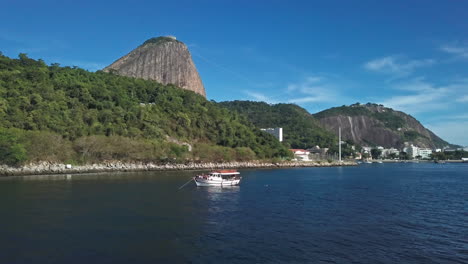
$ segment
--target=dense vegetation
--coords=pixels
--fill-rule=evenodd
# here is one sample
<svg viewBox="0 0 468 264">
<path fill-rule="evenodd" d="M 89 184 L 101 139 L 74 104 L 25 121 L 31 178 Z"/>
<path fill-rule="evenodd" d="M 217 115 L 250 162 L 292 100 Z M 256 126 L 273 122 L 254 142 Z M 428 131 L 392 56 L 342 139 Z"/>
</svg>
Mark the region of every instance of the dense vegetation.
<svg viewBox="0 0 468 264">
<path fill-rule="evenodd" d="M 413 141 L 419 138 L 425 137 L 419 133 L 415 131 L 406 131 L 403 133 L 403 137 L 404 141 Z"/>
<path fill-rule="evenodd" d="M 141 46 L 143 46 L 147 44 L 161 44 L 167 42 L 177 42 L 181 43 L 181 42 L 177 40 L 170 37 L 166 37 L 162 36 L 161 37 L 157 37 L 151 38 L 145 41 Z"/>
<path fill-rule="evenodd" d="M 437 152 L 431 154 L 432 159 L 437 160 L 459 160 L 463 158 L 468 158 L 468 152 L 463 150 L 457 150 L 453 151 Z"/>
<path fill-rule="evenodd" d="M 243 159 L 285 157 L 290 156 L 290 152 L 272 136 L 259 130 L 245 118 L 222 107 L 192 92 L 169 85 L 167 86 L 151 81 L 124 77 L 102 72 L 92 73 L 79 68 L 61 67 L 57 64 L 47 65 L 41 60 L 30 59 L 24 54 L 20 54 L 18 59 L 11 59 L 0 54 L 0 163 L 15 164 L 27 161 L 45 160 L 79 162 L 99 161 L 111 159 L 157 161 L 171 161 L 200 160 L 204 161 L 239 160 Z M 194 150 L 190 152 L 181 142 L 187 142 L 193 145 Z"/>
<path fill-rule="evenodd" d="M 233 101 L 229 102 L 220 102 L 221 105 L 231 110 L 234 110 L 245 116 L 254 124 L 260 128 L 264 128 L 283 127 L 283 133 L 284 143 L 293 148 L 309 148 L 318 145 L 321 147 L 332 147 L 337 146 L 338 141 L 337 136 L 321 127 L 315 118 L 304 109 L 294 104 L 281 104 L 271 105 L 263 102 L 241 101 Z"/>
</svg>

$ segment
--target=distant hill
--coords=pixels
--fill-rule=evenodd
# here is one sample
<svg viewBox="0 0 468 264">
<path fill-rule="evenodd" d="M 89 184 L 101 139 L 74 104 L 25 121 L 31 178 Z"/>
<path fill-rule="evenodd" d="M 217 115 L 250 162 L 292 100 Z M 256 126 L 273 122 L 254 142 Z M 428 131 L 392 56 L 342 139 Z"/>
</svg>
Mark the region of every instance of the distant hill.
<svg viewBox="0 0 468 264">
<path fill-rule="evenodd" d="M 226 101 L 219 104 L 237 112 L 247 117 L 250 122 L 260 128 L 283 127 L 283 132 L 284 142 L 293 148 L 309 148 L 318 145 L 321 147 L 330 147 L 336 145 L 338 141 L 337 136 L 337 132 L 333 133 L 323 128 L 316 118 L 304 109 L 294 104 L 277 104 L 271 105 L 263 102 L 243 101 Z"/>
<path fill-rule="evenodd" d="M 369 104 L 356 104 L 348 106 L 335 107 L 320 112 L 314 115 L 325 128 L 335 131 L 341 126 L 343 139 L 347 139 L 359 144 L 372 146 L 375 145 L 386 147 L 402 147 L 405 142 L 412 143 L 421 147 L 440 148 L 451 145 L 426 128 L 418 121 L 410 115 L 380 105 L 368 103 Z"/>
<path fill-rule="evenodd" d="M 206 97 L 206 93 L 200 77 L 186 45 L 182 42 L 175 39 L 175 37 L 168 36 L 166 37 L 158 37 L 147 40 L 141 45 L 116 61 L 103 70 L 107 72 L 113 72 L 120 75 L 157 81 L 163 84 L 173 84 L 178 87 L 193 91 Z"/>
<path fill-rule="evenodd" d="M 76 68 L 61 67 L 57 64 L 47 65 L 41 60 L 30 59 L 24 54 L 20 54 L 19 59 L 11 59 L 0 54 L 0 162 L 13 163 L 42 160 L 55 160 L 73 162 L 80 162 L 111 159 L 128 160 L 172 161 L 176 159 L 181 163 L 187 160 L 220 161 L 240 159 L 271 158 L 291 155 L 273 136 L 259 130 L 245 118 L 222 107 L 191 91 L 180 89 L 173 85 L 163 85 L 154 81 L 126 77 L 100 71 L 95 73 Z M 181 142 L 194 145 L 194 150 L 190 153 Z"/>
</svg>

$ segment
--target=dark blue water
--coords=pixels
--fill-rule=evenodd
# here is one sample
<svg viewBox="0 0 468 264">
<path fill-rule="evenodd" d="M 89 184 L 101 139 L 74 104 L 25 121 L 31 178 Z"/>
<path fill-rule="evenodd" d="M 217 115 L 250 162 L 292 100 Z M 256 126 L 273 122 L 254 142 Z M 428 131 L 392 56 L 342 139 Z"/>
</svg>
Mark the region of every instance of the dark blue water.
<svg viewBox="0 0 468 264">
<path fill-rule="evenodd" d="M 229 188 L 197 187 L 191 184 L 180 191 L 176 189 L 192 176 L 194 172 L 176 172 L 126 173 L 73 176 L 71 180 L 56 179 L 19 181 L 0 180 L 0 263 L 426 263 L 468 263 L 468 164 L 374 164 L 342 168 L 308 168 L 241 171 L 244 178 L 240 187 Z"/>
</svg>

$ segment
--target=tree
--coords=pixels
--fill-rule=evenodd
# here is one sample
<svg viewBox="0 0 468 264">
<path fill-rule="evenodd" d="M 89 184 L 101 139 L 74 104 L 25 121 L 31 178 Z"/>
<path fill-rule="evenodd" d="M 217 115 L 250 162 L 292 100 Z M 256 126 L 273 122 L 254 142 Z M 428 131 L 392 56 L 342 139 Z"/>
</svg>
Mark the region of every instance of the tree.
<svg viewBox="0 0 468 264">
<path fill-rule="evenodd" d="M 434 160 L 446 160 L 447 158 L 446 154 L 443 152 L 435 152 L 431 154 L 431 158 Z"/>
<path fill-rule="evenodd" d="M 373 159 L 378 159 L 380 156 L 382 152 L 380 149 L 373 148 L 372 150 L 371 148 L 371 154 Z"/>
<path fill-rule="evenodd" d="M 402 152 L 399 153 L 399 159 L 402 160 L 408 160 L 409 158 L 409 157 L 407 153 L 402 151 Z"/>
<path fill-rule="evenodd" d="M 170 145 L 168 139 L 191 144 L 202 142 L 218 156 L 212 154 L 211 159 L 236 159 L 240 160 L 261 158 L 270 159 L 290 156 L 288 149 L 272 136 L 261 131 L 243 116 L 222 107 L 217 103 L 192 92 L 170 85 L 163 85 L 154 81 L 130 78 L 103 72 L 89 72 L 76 67 L 62 67 L 58 64 L 47 65 L 41 60 L 30 59 L 26 54 L 20 54 L 16 60 L 0 55 L 0 129 L 15 128 L 19 135 L 8 133 L 3 135 L 0 163 L 19 164 L 27 158 L 32 162 L 43 160 L 60 161 L 75 159 L 92 162 L 110 158 L 135 160 L 148 159 L 159 161 L 164 157 L 182 160 L 190 156 L 185 149 Z M 162 147 L 153 153 L 146 150 L 154 145 Z M 141 148 L 144 155 L 138 155 L 130 150 Z M 319 139 L 327 138 L 327 133 L 322 129 L 326 136 L 317 135 Z M 92 149 L 98 143 L 101 149 Z M 305 141 L 298 136 L 298 142 Z M 282 112 L 276 109 L 276 115 Z M 312 137 L 307 142 L 316 139 Z"/>
<path fill-rule="evenodd" d="M 9 165 L 17 165 L 26 160 L 27 158 L 25 149 L 23 145 L 18 143 L 18 138 L 15 132 L 10 130 L 0 129 L 0 162 Z"/>
</svg>

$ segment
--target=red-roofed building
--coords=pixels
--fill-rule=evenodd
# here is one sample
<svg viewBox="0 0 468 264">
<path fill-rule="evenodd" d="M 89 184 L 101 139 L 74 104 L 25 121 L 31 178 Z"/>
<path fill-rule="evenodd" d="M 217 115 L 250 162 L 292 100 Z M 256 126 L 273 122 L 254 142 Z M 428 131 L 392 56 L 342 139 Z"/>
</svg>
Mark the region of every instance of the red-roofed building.
<svg viewBox="0 0 468 264">
<path fill-rule="evenodd" d="M 309 161 L 309 156 L 310 152 L 306 150 L 302 149 L 290 149 L 294 154 L 295 159 L 299 161 Z"/>
</svg>

